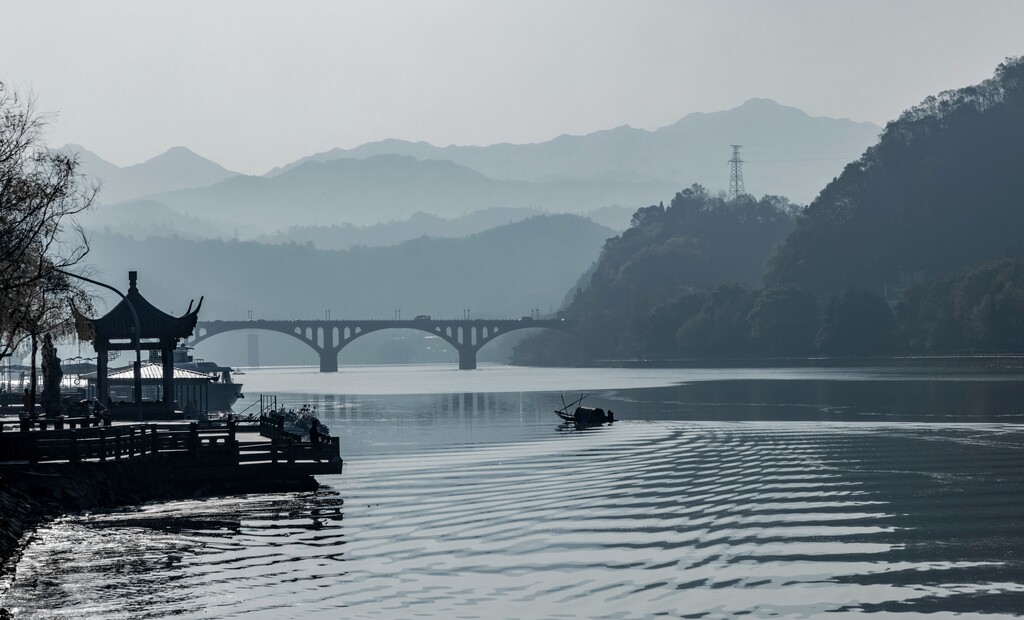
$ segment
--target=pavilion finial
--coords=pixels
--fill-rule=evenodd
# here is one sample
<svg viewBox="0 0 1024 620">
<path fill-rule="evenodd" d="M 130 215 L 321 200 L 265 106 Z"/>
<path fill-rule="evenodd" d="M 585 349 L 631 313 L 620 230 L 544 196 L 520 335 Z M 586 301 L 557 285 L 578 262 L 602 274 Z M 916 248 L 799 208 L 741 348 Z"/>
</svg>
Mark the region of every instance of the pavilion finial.
<svg viewBox="0 0 1024 620">
<path fill-rule="evenodd" d="M 137 290 L 137 271 L 129 271 L 129 290 Z"/>
</svg>

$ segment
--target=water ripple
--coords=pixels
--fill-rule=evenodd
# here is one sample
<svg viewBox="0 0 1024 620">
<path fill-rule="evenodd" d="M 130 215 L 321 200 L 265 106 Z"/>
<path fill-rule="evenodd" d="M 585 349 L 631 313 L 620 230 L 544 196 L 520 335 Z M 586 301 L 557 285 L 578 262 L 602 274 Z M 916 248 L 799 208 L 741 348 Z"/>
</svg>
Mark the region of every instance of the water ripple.
<svg viewBox="0 0 1024 620">
<path fill-rule="evenodd" d="M 1024 482 L 1020 467 L 1021 432 L 1003 425 L 895 426 L 853 424 L 664 422 L 619 424 L 593 432 L 558 434 L 528 442 L 435 448 L 420 453 L 350 459 L 344 476 L 323 478 L 330 490 L 313 494 L 242 497 L 166 503 L 132 510 L 65 517 L 39 531 L 18 567 L 17 579 L 3 602 L 21 618 L 361 617 L 608 618 L 664 615 L 679 617 L 861 615 L 865 613 L 1002 612 L 1024 608 L 1020 523 Z"/>
</svg>

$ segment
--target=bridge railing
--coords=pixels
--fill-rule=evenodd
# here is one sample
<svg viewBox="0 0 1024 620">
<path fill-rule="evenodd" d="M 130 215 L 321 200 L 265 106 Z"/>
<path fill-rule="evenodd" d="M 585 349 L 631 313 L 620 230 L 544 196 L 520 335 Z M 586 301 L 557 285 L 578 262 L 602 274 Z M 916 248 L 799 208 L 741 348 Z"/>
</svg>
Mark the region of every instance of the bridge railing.
<svg viewBox="0 0 1024 620">
<path fill-rule="evenodd" d="M 243 421 L 256 421 L 268 413 L 278 409 L 278 401 L 276 395 L 272 395 L 260 394 L 258 398 L 244 408 L 242 411 L 235 415 L 236 419 Z"/>
<path fill-rule="evenodd" d="M 0 433 L 8 431 L 53 430 L 59 430 L 79 428 L 98 427 L 102 425 L 110 426 L 110 420 L 93 416 L 77 417 L 62 416 L 58 418 L 48 418 L 44 417 L 34 418 L 20 418 L 16 420 L 0 420 Z"/>
</svg>

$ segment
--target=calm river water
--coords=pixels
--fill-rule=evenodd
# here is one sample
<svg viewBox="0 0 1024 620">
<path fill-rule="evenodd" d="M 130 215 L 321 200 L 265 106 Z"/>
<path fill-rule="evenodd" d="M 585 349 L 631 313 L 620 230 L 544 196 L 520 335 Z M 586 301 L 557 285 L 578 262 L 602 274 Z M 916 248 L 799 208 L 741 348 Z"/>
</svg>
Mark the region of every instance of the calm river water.
<svg viewBox="0 0 1024 620">
<path fill-rule="evenodd" d="M 345 474 L 323 478 L 320 492 L 191 500 L 68 516 L 37 530 L 17 568 L 15 579 L 0 601 L 20 618 L 554 618 L 912 616 L 1017 617 L 1024 611 L 1024 371 L 984 367 L 678 370 L 484 368 L 464 373 L 445 366 L 347 368 L 325 376 L 312 369 L 261 369 L 244 374 L 245 394 L 276 393 L 288 404 L 310 403 L 343 443 Z M 553 413 L 563 389 L 568 399 L 589 392 L 588 404 L 614 409 L 619 422 L 581 432 L 561 427 Z"/>
</svg>

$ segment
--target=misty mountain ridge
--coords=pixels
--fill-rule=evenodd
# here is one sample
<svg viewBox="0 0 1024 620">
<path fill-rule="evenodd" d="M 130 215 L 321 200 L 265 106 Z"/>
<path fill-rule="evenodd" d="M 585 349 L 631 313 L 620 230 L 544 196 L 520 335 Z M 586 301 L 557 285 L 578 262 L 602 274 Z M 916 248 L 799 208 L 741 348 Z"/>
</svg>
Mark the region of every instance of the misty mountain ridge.
<svg viewBox="0 0 1024 620">
<path fill-rule="evenodd" d="M 196 217 L 216 216 L 221 221 L 236 221 L 259 226 L 267 233 L 303 225 L 327 226 L 345 224 L 366 225 L 406 218 L 417 212 L 425 212 L 447 218 L 458 217 L 483 209 L 497 208 L 528 209 L 557 213 L 581 213 L 619 204 L 633 210 L 675 190 L 675 185 L 664 182 L 635 183 L 611 181 L 562 180 L 543 182 L 497 180 L 448 160 L 421 160 L 407 155 L 380 155 L 364 159 L 345 158 L 321 162 L 311 161 L 273 177 L 234 176 L 208 187 L 155 194 L 151 198 L 179 212 Z"/>
<path fill-rule="evenodd" d="M 634 211 L 697 181 L 714 190 L 728 186 L 730 144 L 743 144 L 745 187 L 752 194 L 784 194 L 797 203 L 808 201 L 875 140 L 880 128 L 871 124 L 810 116 L 800 110 L 765 99 L 753 99 L 729 111 L 689 114 L 673 124 L 650 132 L 625 125 L 581 136 L 563 135 L 539 144 L 435 147 L 427 143 L 388 139 L 347 150 L 337 149 L 298 160 L 261 177 L 236 174 L 179 146 L 140 164 L 121 168 L 74 144 L 65 148 L 79 152 L 84 173 L 103 180 L 100 205 L 143 197 L 199 221 L 209 221 L 218 232 L 208 235 L 198 229 L 183 232 L 190 236 L 213 236 L 236 229 L 243 238 L 274 234 L 295 226 L 365 226 L 408 218 L 419 211 L 450 219 L 489 208 L 531 209 L 536 211 L 582 213 L 610 206 Z M 165 229 L 174 223 L 164 219 L 157 228 Z"/>
<path fill-rule="evenodd" d="M 174 315 L 183 312 L 190 299 L 205 295 L 201 320 L 246 318 L 250 309 L 256 319 L 321 318 L 328 307 L 333 318 L 392 318 L 399 308 L 405 318 L 421 314 L 458 319 L 468 307 L 476 318 L 516 318 L 529 314 L 532 308 L 550 309 L 588 266 L 613 231 L 574 215 L 538 215 L 457 239 L 421 237 L 390 247 L 355 247 L 342 251 L 319 250 L 308 244 L 286 243 L 279 244 L 157 236 L 139 240 L 103 230 L 95 232 L 88 261 L 97 278 L 123 286 L 129 269 L 139 271 L 139 285 L 147 299 Z M 263 364 L 316 364 L 316 354 L 290 336 L 258 331 Z M 212 338 L 201 345 L 201 356 L 229 364 L 245 364 L 246 333 L 238 332 Z M 373 356 L 377 348 L 398 336 L 390 332 L 377 337 L 369 335 L 343 354 L 343 363 L 396 361 Z M 511 334 L 489 346 L 487 355 L 498 356 L 518 339 Z M 107 296 L 100 309 L 109 309 L 117 300 Z"/>
<path fill-rule="evenodd" d="M 202 157 L 185 147 L 176 146 L 146 161 L 129 166 L 121 167 L 105 160 L 95 153 L 77 144 L 67 144 L 59 150 L 78 155 L 80 164 L 79 172 L 100 182 L 102 187 L 98 198 L 98 202 L 111 204 L 172 190 L 207 186 L 239 174 L 228 170 L 213 161 Z"/>
<path fill-rule="evenodd" d="M 871 123 L 811 116 L 797 108 L 781 105 L 769 99 L 751 99 L 735 109 L 709 113 L 695 112 L 670 125 L 651 131 L 623 126 L 582 135 L 562 135 L 546 142 L 527 144 L 502 143 L 489 146 L 434 146 L 427 143 L 388 139 L 348 149 L 337 148 L 310 156 L 268 172 L 265 177 L 274 177 L 311 161 L 329 161 L 346 158 L 363 159 L 388 154 L 404 155 L 422 159 L 449 160 L 495 179 L 537 181 L 558 179 L 591 180 L 597 179 L 638 182 L 665 181 L 674 183 L 675 189 L 696 181 L 714 189 L 728 186 L 730 144 L 744 144 L 743 156 L 749 163 L 743 168 L 747 188 L 754 193 L 784 194 L 799 202 L 807 202 L 851 160 L 876 141 L 881 128 Z"/>
<path fill-rule="evenodd" d="M 406 219 L 396 219 L 371 225 L 359 226 L 349 223 L 325 225 L 297 225 L 269 234 L 244 223 L 235 223 L 185 215 L 157 201 L 142 199 L 110 205 L 100 205 L 78 217 L 86 231 L 125 236 L 136 239 L 158 236 L 172 236 L 190 240 L 209 239 L 255 241 L 268 244 L 311 244 L 317 249 L 342 250 L 357 246 L 373 247 L 394 245 L 424 236 L 443 238 L 458 238 L 482 232 L 488 229 L 521 221 L 534 216 L 551 214 L 535 209 L 492 208 L 476 211 L 463 216 L 446 218 L 423 212 L 414 213 Z M 627 229 L 634 210 L 620 206 L 610 206 L 581 214 L 592 221 L 613 231 L 621 231 Z"/>
<path fill-rule="evenodd" d="M 155 200 L 139 199 L 113 204 L 99 204 L 79 215 L 77 219 L 86 231 L 112 233 L 140 239 L 152 236 L 175 236 L 187 239 L 226 239 L 236 237 L 255 237 L 260 233 L 257 229 L 244 225 L 208 218 L 185 215 Z"/>
<path fill-rule="evenodd" d="M 536 306 L 546 308 L 557 301 L 589 266 L 612 231 L 574 215 L 540 215 L 457 239 L 422 237 L 389 247 L 356 247 L 341 251 L 318 250 L 310 245 L 186 239 L 171 237 L 132 238 L 98 231 L 88 261 L 100 279 L 121 283 L 129 269 L 137 270 L 147 298 L 159 306 L 180 312 L 188 301 L 180 295 L 205 295 L 203 320 L 242 318 L 252 309 L 257 318 L 299 318 L 322 315 L 323 308 L 331 308 L 334 317 L 390 317 L 396 307 L 410 313 L 458 317 L 465 307 L 482 316 L 517 318 Z"/>
<path fill-rule="evenodd" d="M 414 213 L 406 220 L 394 220 L 368 226 L 357 226 L 349 223 L 326 226 L 294 226 L 274 234 L 260 236 L 256 240 L 263 243 L 312 243 L 317 249 L 342 250 L 357 246 L 374 247 L 394 245 L 420 237 L 455 238 L 476 234 L 495 227 L 524 220 L 544 213 L 531 209 L 492 208 L 478 211 L 456 218 L 444 218 L 424 212 Z"/>
</svg>

